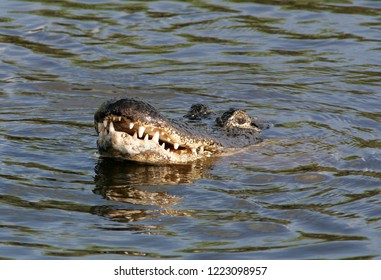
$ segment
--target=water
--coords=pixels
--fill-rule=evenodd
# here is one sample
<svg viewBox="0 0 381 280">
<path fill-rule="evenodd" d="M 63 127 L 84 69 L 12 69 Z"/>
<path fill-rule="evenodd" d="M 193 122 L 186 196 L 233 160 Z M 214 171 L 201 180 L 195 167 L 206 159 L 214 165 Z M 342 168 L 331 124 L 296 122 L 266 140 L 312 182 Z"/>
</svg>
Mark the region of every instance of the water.
<svg viewBox="0 0 381 280">
<path fill-rule="evenodd" d="M 381 1 L 135 1 L 2 1 L 0 7 L 0 259 L 144 259 L 159 258 L 200 259 L 381 259 L 381 113 L 380 109 L 381 87 Z M 143 97 L 170 117 L 181 117 L 192 103 L 202 102 L 219 111 L 234 107 L 245 109 L 250 113 L 273 123 L 274 127 L 264 133 L 265 142 L 233 156 L 217 159 L 207 164 L 152 166 L 99 158 L 92 114 L 105 99 L 125 95 Z"/>
</svg>

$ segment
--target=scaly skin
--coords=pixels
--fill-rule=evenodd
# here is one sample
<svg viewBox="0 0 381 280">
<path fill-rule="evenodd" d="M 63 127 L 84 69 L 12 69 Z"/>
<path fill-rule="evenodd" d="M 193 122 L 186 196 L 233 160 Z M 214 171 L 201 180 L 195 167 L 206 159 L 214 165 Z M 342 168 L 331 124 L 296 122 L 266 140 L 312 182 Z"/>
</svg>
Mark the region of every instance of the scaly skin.
<svg viewBox="0 0 381 280">
<path fill-rule="evenodd" d="M 261 141 L 258 125 L 254 123 L 245 111 L 231 109 L 216 119 L 216 123 L 207 127 L 198 125 L 195 121 L 209 116 L 213 113 L 204 105 L 194 105 L 185 117 L 192 118 L 193 122 L 171 120 L 164 117 L 151 105 L 139 99 L 133 98 L 125 98 L 118 100 L 113 100 L 103 103 L 94 115 L 95 127 L 98 134 L 97 144 L 100 155 L 107 157 L 120 157 L 128 160 L 151 163 L 185 163 L 231 152 L 240 148 L 255 144 Z"/>
</svg>

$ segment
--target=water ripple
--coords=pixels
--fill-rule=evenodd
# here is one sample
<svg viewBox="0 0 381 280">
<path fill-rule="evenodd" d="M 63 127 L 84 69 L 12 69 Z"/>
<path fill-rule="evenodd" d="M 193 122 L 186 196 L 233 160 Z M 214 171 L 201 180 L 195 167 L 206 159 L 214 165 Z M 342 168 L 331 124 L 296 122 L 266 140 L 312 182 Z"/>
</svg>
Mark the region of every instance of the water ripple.
<svg viewBox="0 0 381 280">
<path fill-rule="evenodd" d="M 376 1 L 212 1 L 160 1 L 126 2 L 79 1 L 5 0 L 0 11 L 0 209 L 0 259 L 145 259 L 168 258 L 197 259 L 380 259 L 381 206 L 379 141 L 381 116 L 378 106 L 380 98 L 380 72 L 379 40 L 381 5 Z M 169 117 L 178 118 L 185 114 L 191 103 L 205 103 L 218 112 L 239 107 L 273 124 L 272 128 L 263 132 L 264 142 L 231 156 L 188 165 L 145 165 L 100 158 L 96 149 L 93 113 L 105 99 L 128 95 L 147 99 Z"/>
</svg>

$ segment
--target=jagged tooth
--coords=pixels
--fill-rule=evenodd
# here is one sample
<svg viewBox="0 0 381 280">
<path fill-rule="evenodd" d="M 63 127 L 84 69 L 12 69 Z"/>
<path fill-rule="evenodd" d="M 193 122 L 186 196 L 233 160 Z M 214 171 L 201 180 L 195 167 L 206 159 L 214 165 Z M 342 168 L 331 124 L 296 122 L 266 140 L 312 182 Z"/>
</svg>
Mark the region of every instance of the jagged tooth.
<svg viewBox="0 0 381 280">
<path fill-rule="evenodd" d="M 139 138 L 142 138 L 145 130 L 145 127 L 141 126 L 138 128 L 138 134 Z"/>
<path fill-rule="evenodd" d="M 168 147 L 167 152 L 170 152 L 170 148 L 169 149 Z"/>
<path fill-rule="evenodd" d="M 197 157 L 197 153 L 196 148 L 192 148 L 191 150 L 192 150 L 193 155 L 196 155 Z"/>
<path fill-rule="evenodd" d="M 135 132 L 133 136 L 134 140 L 137 140 L 138 139 L 137 134 L 137 132 Z"/>
<path fill-rule="evenodd" d="M 165 142 L 163 142 L 161 146 L 164 150 L 165 148 Z"/>
<path fill-rule="evenodd" d="M 155 132 L 154 136 L 152 138 L 153 141 L 158 143 L 159 141 L 159 132 L 157 132 L 159 131 Z"/>
<path fill-rule="evenodd" d="M 103 122 L 104 127 L 107 127 L 108 122 L 107 119 L 104 119 Z"/>
<path fill-rule="evenodd" d="M 167 140 L 170 144 L 171 140 L 168 136 Z"/>
<path fill-rule="evenodd" d="M 129 129 L 132 129 L 134 127 L 134 123 L 132 121 L 129 125 Z"/>
<path fill-rule="evenodd" d="M 179 144 L 178 143 L 174 143 L 174 149 L 178 150 L 177 149 L 179 148 Z"/>
<path fill-rule="evenodd" d="M 120 115 L 117 119 L 117 121 L 121 121 L 122 117 Z"/>
<path fill-rule="evenodd" d="M 101 122 L 97 123 L 98 131 L 99 132 L 101 132 L 103 129 L 103 123 L 99 123 Z"/>
<path fill-rule="evenodd" d="M 114 126 L 112 121 L 111 120 L 109 127 L 109 131 L 110 133 L 115 131 Z"/>
<path fill-rule="evenodd" d="M 205 153 L 204 152 L 204 148 L 205 147 L 201 146 L 199 152 L 201 154 Z"/>
<path fill-rule="evenodd" d="M 144 138 L 145 141 L 148 141 L 149 139 L 149 135 L 147 133 Z"/>
</svg>

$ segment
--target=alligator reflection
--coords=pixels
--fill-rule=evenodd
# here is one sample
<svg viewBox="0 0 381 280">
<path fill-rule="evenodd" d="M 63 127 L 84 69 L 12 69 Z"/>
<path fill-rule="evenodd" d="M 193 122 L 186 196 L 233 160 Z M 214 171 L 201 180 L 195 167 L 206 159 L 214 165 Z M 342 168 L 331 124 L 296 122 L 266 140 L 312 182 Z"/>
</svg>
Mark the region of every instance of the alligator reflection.
<svg viewBox="0 0 381 280">
<path fill-rule="evenodd" d="M 195 163 L 187 165 L 150 165 L 107 158 L 100 158 L 95 168 L 95 186 L 94 193 L 102 196 L 108 200 L 125 203 L 127 204 L 117 204 L 117 208 L 110 206 L 101 206 L 96 209 L 97 214 L 122 222 L 129 222 L 139 220 L 151 219 L 156 216 L 165 215 L 179 216 L 188 215 L 187 213 L 178 211 L 170 208 L 175 205 L 181 200 L 181 196 L 169 193 L 174 185 L 191 183 L 196 180 L 207 176 L 206 170 L 210 168 L 211 163 Z M 122 209 L 119 205 L 123 205 Z"/>
</svg>

